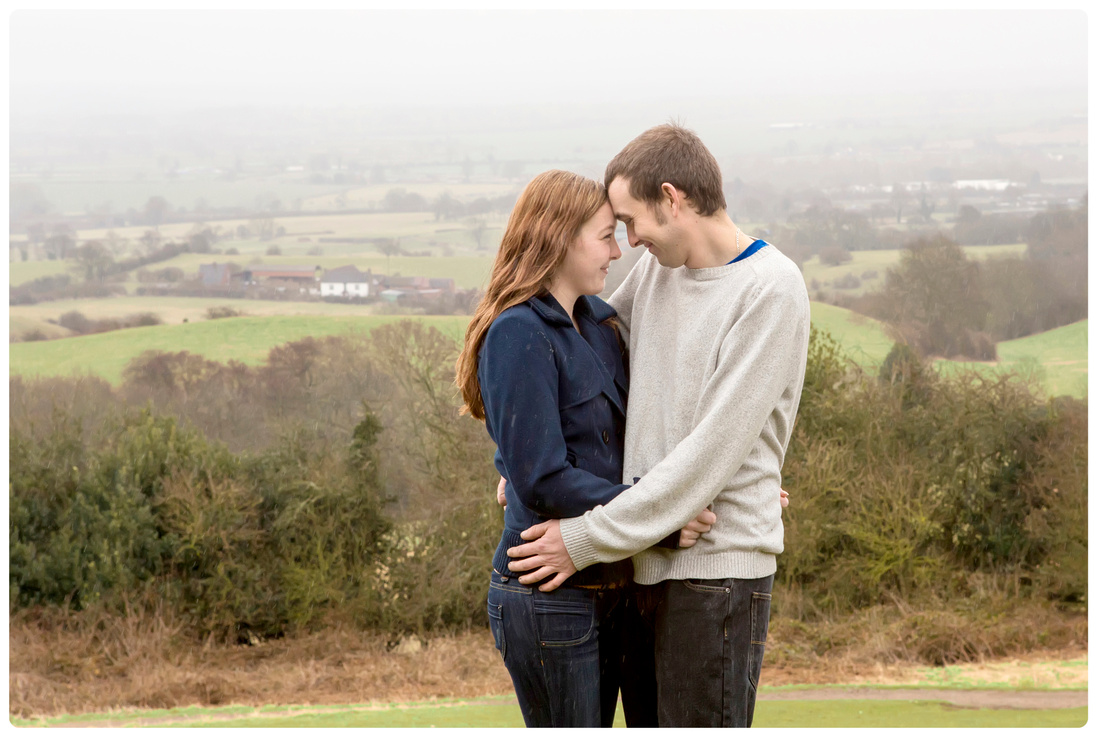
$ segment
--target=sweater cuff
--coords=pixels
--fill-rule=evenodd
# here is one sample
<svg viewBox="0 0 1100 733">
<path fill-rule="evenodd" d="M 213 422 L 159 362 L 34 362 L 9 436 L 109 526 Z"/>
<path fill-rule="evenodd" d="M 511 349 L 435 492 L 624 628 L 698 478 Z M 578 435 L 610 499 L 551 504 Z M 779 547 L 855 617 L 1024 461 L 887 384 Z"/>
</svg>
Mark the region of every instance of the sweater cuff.
<svg viewBox="0 0 1100 733">
<path fill-rule="evenodd" d="M 566 550 L 578 571 L 598 562 L 597 551 L 586 530 L 585 523 L 586 514 L 580 517 L 567 518 L 560 520 L 559 528 Z"/>
</svg>

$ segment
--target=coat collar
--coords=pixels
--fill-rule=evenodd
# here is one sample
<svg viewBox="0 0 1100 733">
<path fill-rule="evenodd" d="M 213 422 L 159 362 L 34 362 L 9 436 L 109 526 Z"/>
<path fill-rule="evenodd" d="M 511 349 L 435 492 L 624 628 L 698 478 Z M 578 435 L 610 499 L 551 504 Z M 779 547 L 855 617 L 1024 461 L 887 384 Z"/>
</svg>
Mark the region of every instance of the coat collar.
<svg viewBox="0 0 1100 733">
<path fill-rule="evenodd" d="M 531 298 L 528 302 L 533 309 L 547 322 L 557 325 L 572 327 L 572 320 L 561 305 L 550 293 L 546 292 Z M 578 318 L 585 318 L 597 324 L 617 315 L 616 311 L 609 305 L 601 299 L 595 296 L 580 296 L 575 307 Z"/>
</svg>

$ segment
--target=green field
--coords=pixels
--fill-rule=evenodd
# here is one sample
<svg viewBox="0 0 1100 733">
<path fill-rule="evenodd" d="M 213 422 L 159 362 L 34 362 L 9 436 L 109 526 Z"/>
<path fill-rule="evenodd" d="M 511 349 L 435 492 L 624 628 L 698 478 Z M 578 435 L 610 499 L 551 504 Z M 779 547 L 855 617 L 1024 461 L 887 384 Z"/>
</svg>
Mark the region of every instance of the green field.
<svg viewBox="0 0 1100 733">
<path fill-rule="evenodd" d="M 1069 395 L 1081 398 L 1087 397 L 1088 387 L 1088 319 L 1052 330 L 997 344 L 997 352 L 1000 360 L 997 364 L 938 360 L 934 363 L 941 373 L 951 373 L 963 368 L 972 368 L 993 373 L 1000 373 L 1011 370 L 1035 376 L 1048 395 Z"/>
<path fill-rule="evenodd" d="M 368 331 L 376 326 L 408 318 L 427 322 L 456 339 L 460 339 L 469 317 L 462 316 L 269 316 L 228 318 L 210 321 L 134 328 L 50 341 L 11 344 L 9 365 L 11 375 L 65 376 L 75 372 L 96 374 L 114 384 L 120 383 L 123 369 L 135 357 L 147 350 L 188 351 L 201 354 L 210 359 L 224 362 L 233 359 L 252 365 L 263 363 L 271 347 L 309 336 L 318 337 Z"/>
<path fill-rule="evenodd" d="M 879 322 L 850 310 L 818 302 L 811 302 L 811 320 L 814 326 L 826 331 L 841 345 L 846 356 L 865 369 L 877 369 L 889 352 L 894 342 L 887 334 L 883 325 Z"/>
<path fill-rule="evenodd" d="M 40 261 L 14 262 L 9 263 L 9 282 L 11 286 L 17 286 L 38 278 L 73 273 L 71 263 L 57 260 L 38 260 Z"/>
<path fill-rule="evenodd" d="M 28 720 L 12 718 L 12 723 L 18 726 L 84 726 L 107 723 L 124 726 L 189 727 L 480 727 L 488 728 L 523 727 L 522 717 L 513 697 L 500 697 L 374 706 L 288 706 L 201 708 L 195 707 L 167 710 L 87 715 Z M 1041 710 L 963 708 L 935 701 L 877 700 L 761 700 L 756 707 L 753 726 L 761 727 L 1082 727 L 1088 720 L 1088 707 Z M 614 727 L 625 727 L 620 706 Z"/>
<path fill-rule="evenodd" d="M 92 372 L 116 384 L 120 382 L 122 370 L 131 359 L 148 349 L 172 351 L 188 350 L 222 362 L 233 358 L 248 364 L 261 364 L 271 347 L 310 335 L 319 336 L 366 330 L 407 316 L 366 315 L 362 306 L 332 304 L 220 299 L 146 298 L 137 297 L 44 303 L 10 308 L 9 322 L 13 329 L 31 323 L 42 323 L 68 310 L 78 309 L 90 318 L 120 317 L 148 311 L 160 315 L 165 324 L 48 341 L 10 344 L 10 374 L 53 376 L 68 375 L 75 370 Z M 866 368 L 876 368 L 892 345 L 879 323 L 837 307 L 814 303 L 810 305 L 814 323 L 830 331 L 853 360 Z M 460 340 L 469 316 L 417 316 Z M 248 316 L 210 321 L 200 320 L 207 307 L 225 305 L 243 310 Z"/>
<path fill-rule="evenodd" d="M 165 324 L 48 341 L 10 344 L 10 374 L 54 376 L 71 374 L 74 370 L 89 371 L 117 384 L 128 361 L 148 349 L 192 351 L 220 361 L 236 359 L 249 364 L 261 363 L 271 347 L 310 335 L 319 336 L 366 330 L 408 316 L 372 314 L 363 306 L 308 302 L 225 299 L 135 297 L 47 302 L 30 306 L 16 306 L 9 308 L 9 327 L 14 334 L 40 328 L 47 333 L 65 330 L 46 322 L 69 310 L 78 310 L 90 318 L 122 317 L 141 312 L 154 312 Z M 1047 332 L 1000 344 L 998 350 L 1002 361 L 995 364 L 936 360 L 936 368 L 944 374 L 967 368 L 998 372 L 1012 369 L 1037 376 L 1048 395 L 1066 394 L 1082 398 L 1087 396 L 1087 320 Z M 894 344 L 881 323 L 848 310 L 813 301 L 811 308 L 812 323 L 828 332 L 838 341 L 847 357 L 868 371 L 875 371 Z M 417 316 L 460 340 L 469 316 Z M 207 307 L 224 305 L 243 310 L 247 317 L 202 321 Z"/>
</svg>

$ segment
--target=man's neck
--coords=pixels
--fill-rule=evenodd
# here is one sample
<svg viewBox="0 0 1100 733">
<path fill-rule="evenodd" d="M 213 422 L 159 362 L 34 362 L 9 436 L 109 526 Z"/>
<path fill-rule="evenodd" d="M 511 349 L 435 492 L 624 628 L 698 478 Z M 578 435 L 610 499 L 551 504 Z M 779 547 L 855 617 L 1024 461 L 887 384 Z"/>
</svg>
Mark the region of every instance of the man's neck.
<svg viewBox="0 0 1100 733">
<path fill-rule="evenodd" d="M 725 210 L 721 210 L 710 216 L 697 218 L 693 223 L 695 231 L 691 251 L 684 265 L 692 269 L 699 269 L 727 265 L 752 243 L 753 239 L 742 231 L 734 224 Z"/>
</svg>

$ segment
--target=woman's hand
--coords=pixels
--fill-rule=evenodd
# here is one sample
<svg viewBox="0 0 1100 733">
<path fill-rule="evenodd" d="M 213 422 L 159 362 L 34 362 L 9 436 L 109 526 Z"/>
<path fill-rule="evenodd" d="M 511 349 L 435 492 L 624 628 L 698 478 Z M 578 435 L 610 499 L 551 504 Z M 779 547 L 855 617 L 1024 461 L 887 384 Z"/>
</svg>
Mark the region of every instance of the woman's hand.
<svg viewBox="0 0 1100 733">
<path fill-rule="evenodd" d="M 710 531 L 717 518 L 715 514 L 709 509 L 705 508 L 680 531 L 679 548 L 686 548 L 694 546 L 700 537 L 704 534 Z"/>
<path fill-rule="evenodd" d="M 502 475 L 497 487 L 497 493 L 496 497 L 498 504 L 505 508 L 507 504 L 507 499 L 505 493 L 506 480 Z"/>
</svg>

